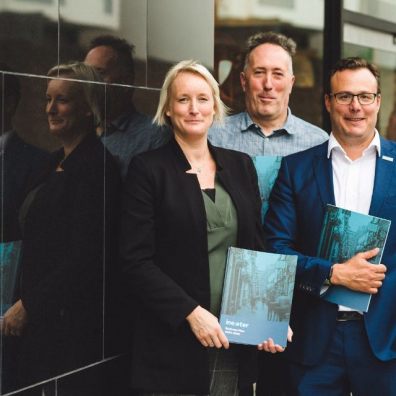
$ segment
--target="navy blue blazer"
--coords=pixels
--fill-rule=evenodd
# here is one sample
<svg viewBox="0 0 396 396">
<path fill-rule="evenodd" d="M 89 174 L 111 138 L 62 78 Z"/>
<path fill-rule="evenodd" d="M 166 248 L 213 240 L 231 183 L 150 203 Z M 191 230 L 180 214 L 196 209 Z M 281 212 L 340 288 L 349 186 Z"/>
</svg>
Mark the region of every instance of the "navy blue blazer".
<svg viewBox="0 0 396 396">
<path fill-rule="evenodd" d="M 316 257 L 326 204 L 335 204 L 333 187 L 331 159 L 327 158 L 328 142 L 310 149 L 283 158 L 279 174 L 270 197 L 269 208 L 265 221 L 265 229 L 269 249 L 278 253 L 291 254 L 298 254 L 298 262 L 295 289 L 291 319 L 291 326 L 294 332 L 293 341 L 287 348 L 286 354 L 291 360 L 308 365 L 317 364 L 325 353 L 336 324 L 337 305 L 325 301 L 320 298 L 320 290 L 330 270 L 331 262 Z M 369 214 L 393 221 L 382 260 L 387 267 L 386 277 L 378 293 L 372 296 L 369 311 L 363 316 L 370 346 L 376 357 L 384 361 L 396 358 L 396 187 L 396 144 L 381 138 L 381 157 L 377 157 L 373 194 Z"/>
</svg>

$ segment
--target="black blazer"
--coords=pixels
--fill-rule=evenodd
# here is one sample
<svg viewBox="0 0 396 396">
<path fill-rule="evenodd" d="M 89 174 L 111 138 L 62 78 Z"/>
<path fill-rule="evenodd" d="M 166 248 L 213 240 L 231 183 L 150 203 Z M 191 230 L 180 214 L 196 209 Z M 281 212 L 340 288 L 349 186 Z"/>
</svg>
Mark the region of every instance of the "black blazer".
<svg viewBox="0 0 396 396">
<path fill-rule="evenodd" d="M 138 308 L 133 312 L 135 323 L 133 350 L 132 384 L 135 388 L 150 391 L 193 393 L 209 393 L 208 357 L 206 349 L 196 339 L 185 319 L 198 305 L 210 309 L 210 291 L 206 215 L 201 190 L 196 175 L 185 172 L 191 167 L 178 144 L 173 138 L 168 144 L 158 149 L 135 157 L 130 165 L 125 187 L 121 240 L 121 252 L 124 276 L 130 290 L 137 302 Z M 217 165 L 217 177 L 231 197 L 236 208 L 238 217 L 238 247 L 259 250 L 263 250 L 262 230 L 260 220 L 260 199 L 255 168 L 249 156 L 239 152 L 210 146 L 209 147 Z M 254 382 L 253 374 L 255 370 L 254 363 L 246 378 L 247 383 Z M 244 347 L 242 353 L 251 352 L 252 348 Z"/>
<path fill-rule="evenodd" d="M 117 211 L 120 188 L 120 176 L 116 163 L 93 132 L 86 137 L 63 162 L 63 172 L 54 172 L 63 157 L 63 149 L 53 154 L 51 166 L 37 179 L 37 187 L 28 195 L 22 208 L 29 202 L 24 227 L 22 266 L 21 297 L 28 316 L 28 323 L 22 338 L 21 375 L 27 382 L 38 381 L 102 358 L 103 316 L 103 274 L 113 263 L 109 262 L 116 247 Z"/>
</svg>

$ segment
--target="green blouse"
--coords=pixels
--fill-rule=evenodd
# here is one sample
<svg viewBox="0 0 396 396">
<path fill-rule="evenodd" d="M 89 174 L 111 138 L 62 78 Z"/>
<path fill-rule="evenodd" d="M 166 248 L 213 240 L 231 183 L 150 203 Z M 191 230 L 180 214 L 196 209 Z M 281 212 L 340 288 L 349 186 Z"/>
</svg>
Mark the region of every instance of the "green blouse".
<svg viewBox="0 0 396 396">
<path fill-rule="evenodd" d="M 204 191 L 203 196 L 207 220 L 208 253 L 209 259 L 210 281 L 211 303 L 210 310 L 214 315 L 219 316 L 221 303 L 226 260 L 228 247 L 236 245 L 237 239 L 237 213 L 230 196 L 217 180 L 215 182 L 215 198 L 214 202 Z"/>
</svg>

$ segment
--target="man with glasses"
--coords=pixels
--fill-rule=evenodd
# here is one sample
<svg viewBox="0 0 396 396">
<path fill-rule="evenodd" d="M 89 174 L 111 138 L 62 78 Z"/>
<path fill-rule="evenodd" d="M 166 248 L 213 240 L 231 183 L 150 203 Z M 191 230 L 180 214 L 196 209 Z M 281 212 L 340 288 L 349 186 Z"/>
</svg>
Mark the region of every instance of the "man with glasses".
<svg viewBox="0 0 396 396">
<path fill-rule="evenodd" d="M 357 396 L 396 395 L 396 173 L 396 144 L 381 138 L 375 127 L 381 102 L 379 74 L 375 66 L 360 58 L 348 58 L 339 61 L 331 73 L 325 103 L 331 119 L 332 131 L 328 142 L 308 150 L 284 158 L 270 200 L 270 205 L 265 225 L 268 245 L 272 251 L 285 254 L 299 254 L 291 321 L 291 326 L 294 332 L 293 341 L 287 348 L 285 353 L 290 362 L 292 395 L 315 396 L 352 395 Z M 332 204 L 347 209 L 391 220 L 392 222 L 382 260 L 386 264 L 371 264 L 368 260 L 378 254 L 378 249 L 358 253 L 343 263 L 335 263 L 316 257 L 326 204 Z M 372 295 L 369 310 L 365 314 L 327 302 L 320 297 L 327 282 Z"/>
</svg>

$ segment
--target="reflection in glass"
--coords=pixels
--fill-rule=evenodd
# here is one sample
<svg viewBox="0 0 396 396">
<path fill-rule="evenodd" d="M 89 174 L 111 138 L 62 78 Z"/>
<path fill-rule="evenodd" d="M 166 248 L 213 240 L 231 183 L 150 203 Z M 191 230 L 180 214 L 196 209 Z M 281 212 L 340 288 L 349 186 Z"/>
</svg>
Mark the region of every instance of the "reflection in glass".
<svg viewBox="0 0 396 396">
<path fill-rule="evenodd" d="M 135 71 L 135 64 L 132 55 L 132 47 L 126 40 L 110 35 L 102 35 L 94 38 L 91 42 L 84 60 L 85 63 L 95 68 L 107 84 L 106 89 L 106 122 L 103 128 L 96 131 L 102 137 L 102 141 L 118 162 L 121 168 L 122 176 L 125 177 L 131 158 L 137 154 L 154 148 L 158 146 L 159 132 L 158 128 L 152 123 L 151 118 L 137 111 L 133 100 L 134 92 L 133 83 Z"/>
<path fill-rule="evenodd" d="M 131 99 L 134 92 L 133 88 L 110 85 L 106 87 L 106 101 L 108 109 L 107 125 L 102 135 L 102 141 L 106 147 L 111 153 L 119 164 L 123 178 L 125 178 L 131 158 L 140 153 L 156 148 L 166 141 L 168 135 L 160 128 L 152 123 L 152 118 L 138 111 Z M 141 107 L 143 103 L 138 102 L 137 105 Z M 147 100 L 145 96 L 142 100 Z M 122 106 L 117 106 L 118 102 Z"/>
<path fill-rule="evenodd" d="M 50 67 L 57 62 L 58 52 L 58 23 L 57 1 L 46 2 L 28 1 L 17 1 L 0 1 L 0 37 L 1 59 L 6 61 L 12 67 L 13 71 L 26 73 L 41 74 L 45 74 Z"/>
<path fill-rule="evenodd" d="M 13 162 L 9 166 L 6 146 L 1 160 L 2 188 L 2 241 L 21 239 L 20 232 L 6 226 L 6 216 L 11 213 L 17 225 L 18 207 L 23 203 L 27 190 L 33 191 L 35 186 L 37 192 L 29 194 L 32 202 L 26 211 L 27 231 L 34 238 L 42 237 L 35 247 L 32 241 L 30 249 L 41 250 L 43 267 L 36 271 L 37 260 L 28 252 L 23 258 L 28 271 L 34 272 L 34 281 L 38 283 L 50 272 L 44 269 L 52 256 L 54 268 L 67 262 L 72 255 L 83 257 L 86 253 L 83 249 L 77 253 L 78 243 L 68 250 L 61 242 L 55 247 L 46 236 L 62 238 L 65 245 L 70 235 L 66 235 L 69 226 L 81 227 L 79 220 L 74 222 L 61 211 L 69 208 L 69 204 L 62 205 L 48 198 L 44 216 L 33 218 L 35 205 L 43 207 L 44 203 L 35 200 L 43 196 L 50 181 L 58 176 L 53 162 L 47 167 L 49 159 L 46 151 L 53 151 L 62 146 L 58 138 L 47 133 L 48 121 L 44 112 L 47 81 L 43 77 L 51 66 L 85 58 L 91 39 L 107 33 L 123 38 L 134 46 L 135 75 L 134 81 L 115 81 L 100 85 L 100 98 L 107 97 L 108 113 L 106 118 L 109 122 L 96 129 L 102 133 L 102 142 L 112 151 L 111 138 L 117 147 L 125 147 L 113 135 L 110 123 L 129 112 L 134 117 L 143 120 L 144 128 L 126 128 L 140 131 L 139 136 L 150 135 L 151 117 L 145 117 L 141 113 L 152 115 L 158 102 L 158 90 L 153 88 L 157 80 L 162 82 L 164 71 L 157 75 L 155 67 L 147 69 L 147 26 L 148 0 L 38 0 L 0 0 L 0 36 L 1 58 L 6 59 L 15 72 L 28 74 L 19 76 L 23 94 L 13 119 L 14 140 L 21 144 L 17 151 L 9 150 Z M 73 349 L 67 351 L 66 342 L 90 332 L 82 325 L 90 318 L 96 323 L 94 311 L 102 313 L 98 306 L 88 309 L 89 295 L 87 290 L 78 297 L 68 295 L 77 289 L 84 281 L 95 285 L 97 296 L 102 308 L 103 295 L 102 290 L 106 290 L 106 304 L 109 291 L 107 283 L 103 286 L 101 276 L 95 272 L 90 279 L 66 273 L 63 285 L 56 282 L 43 290 L 49 298 L 37 297 L 37 302 L 29 306 L 29 297 L 41 291 L 30 288 L 28 275 L 24 281 L 22 301 L 26 295 L 27 310 L 31 309 L 31 327 L 20 337 L 1 336 L 1 353 L 4 357 L 2 376 L 3 387 L 0 393 L 23 383 L 4 386 L 6 378 L 23 380 L 25 384 L 68 369 L 66 365 L 77 367 L 76 361 L 62 357 L 62 351 L 54 350 L 50 359 L 55 359 L 55 365 L 44 367 L 44 360 L 48 358 L 45 347 L 56 341 L 71 355 Z M 150 15 L 153 21 L 159 21 L 152 43 L 162 51 L 172 53 L 171 62 L 188 56 L 200 59 L 210 66 L 213 62 L 213 0 L 168 0 L 167 6 L 155 6 Z M 114 276 L 108 263 L 112 256 L 110 246 L 116 236 L 108 217 L 117 218 L 106 205 L 106 228 L 101 224 L 96 228 L 102 232 L 102 241 L 98 244 L 109 254 L 99 259 L 106 281 Z M 190 33 L 183 36 L 183 47 L 175 41 L 169 42 L 166 36 L 170 24 L 176 28 L 171 31 L 178 38 L 182 37 L 176 27 L 183 23 Z M 107 176 L 96 188 L 102 187 L 102 193 L 92 191 L 92 203 L 103 202 L 103 191 L 119 178 Z M 85 361 L 103 358 L 103 341 L 94 335 L 91 342 L 100 345 Z M 116 108 L 114 97 L 123 98 L 128 107 L 115 116 L 111 107 Z M 98 324 L 95 333 L 104 332 L 107 338 L 112 338 L 111 325 L 105 329 Z M 85 305 L 87 316 L 78 323 L 74 320 Z M 72 198 L 70 189 L 65 188 L 65 194 L 58 199 Z M 10 180 L 24 188 L 17 191 L 10 187 Z M 99 172 L 108 172 L 103 162 L 95 168 Z M 163 9 L 165 8 L 172 19 L 164 20 Z M 15 100 L 7 96 L 6 88 L 4 96 L 6 102 L 10 103 Z M 33 232 L 33 219 L 37 221 L 38 233 Z M 192 37 L 199 37 L 194 47 L 190 46 Z M 130 139 L 129 144 L 138 148 L 137 140 Z M 12 209 L 7 209 L 8 197 L 12 198 Z M 17 302 L 21 295 L 19 289 L 12 302 Z M 0 72 L 11 75 L 4 67 L 0 65 Z M 30 378 L 21 374 L 23 370 L 30 371 Z M 57 324 L 54 319 L 53 313 L 61 316 Z M 102 152 L 107 164 L 112 160 Z M 62 299 L 67 308 L 57 309 L 61 304 Z M 34 339 L 36 351 L 29 349 Z M 83 201 L 73 201 L 73 205 L 82 205 Z M 16 363 L 23 361 L 24 367 L 16 367 Z M 151 149 L 154 140 L 146 139 Z M 3 135 L 9 128 L 5 121 Z M 15 359 L 20 353 L 27 358 Z M 26 177 L 20 175 L 25 166 Z M 7 358 L 15 366 L 7 366 Z M 205 16 L 197 21 L 196 14 Z M 22 352 L 17 351 L 22 341 Z M 34 358 L 41 359 L 36 366 Z M 99 257 L 100 251 L 91 255 Z M 56 219 L 63 220 L 56 226 Z M 49 222 L 45 230 L 44 221 Z M 122 161 L 127 165 L 128 158 Z M 74 238 L 79 239 L 76 231 Z"/>
<path fill-rule="evenodd" d="M 20 289 L 17 301 L 8 311 L 10 323 L 16 314 L 21 318 L 20 345 L 17 374 L 20 386 L 28 385 L 80 367 L 103 358 L 103 319 L 104 301 L 103 288 L 104 274 L 108 275 L 111 260 L 115 260 L 115 246 L 119 183 L 119 170 L 96 135 L 96 128 L 103 123 L 104 94 L 102 85 L 53 78 L 59 73 L 60 77 L 100 81 L 93 69 L 81 63 L 51 68 L 46 92 L 47 100 L 46 110 L 50 134 L 54 135 L 63 146 L 53 154 L 36 178 L 30 182 L 30 189 L 21 206 L 19 217 L 23 232 L 23 246 Z M 11 332 L 17 333 L 17 326 L 11 326 Z"/>
<path fill-rule="evenodd" d="M 135 66 L 134 77 L 123 83 L 130 85 L 146 86 L 146 26 L 147 0 L 122 0 L 118 1 L 98 0 L 82 1 L 76 0 L 60 3 L 60 62 L 64 63 L 74 59 L 83 60 L 87 53 L 89 47 L 92 40 L 99 36 L 110 35 L 124 39 L 133 46 L 133 53 L 135 61 Z"/>
<path fill-rule="evenodd" d="M 7 64 L 0 62 L 0 69 L 7 72 L 0 75 L 0 98 L 1 112 L 0 123 L 2 127 L 0 142 L 0 165 L 1 179 L 0 190 L 1 212 L 0 268 L 0 277 L 1 299 L 0 303 L 1 329 L 1 354 L 2 364 L 1 383 L 0 388 L 3 393 L 15 388 L 17 384 L 16 370 L 17 372 L 16 358 L 19 348 L 20 338 L 16 335 L 20 332 L 10 328 L 4 318 L 10 312 L 9 310 L 19 298 L 19 292 L 18 288 L 19 282 L 21 245 L 22 234 L 18 219 L 18 211 L 24 199 L 26 190 L 31 179 L 36 177 L 47 158 L 46 153 L 27 143 L 20 136 L 20 131 L 16 128 L 15 117 L 21 98 L 21 81 L 11 70 Z"/>
<path fill-rule="evenodd" d="M 396 0 L 344 0 L 343 5 L 344 9 L 364 14 L 367 15 L 392 22 L 396 21 L 394 17 L 396 12 Z"/>
</svg>

